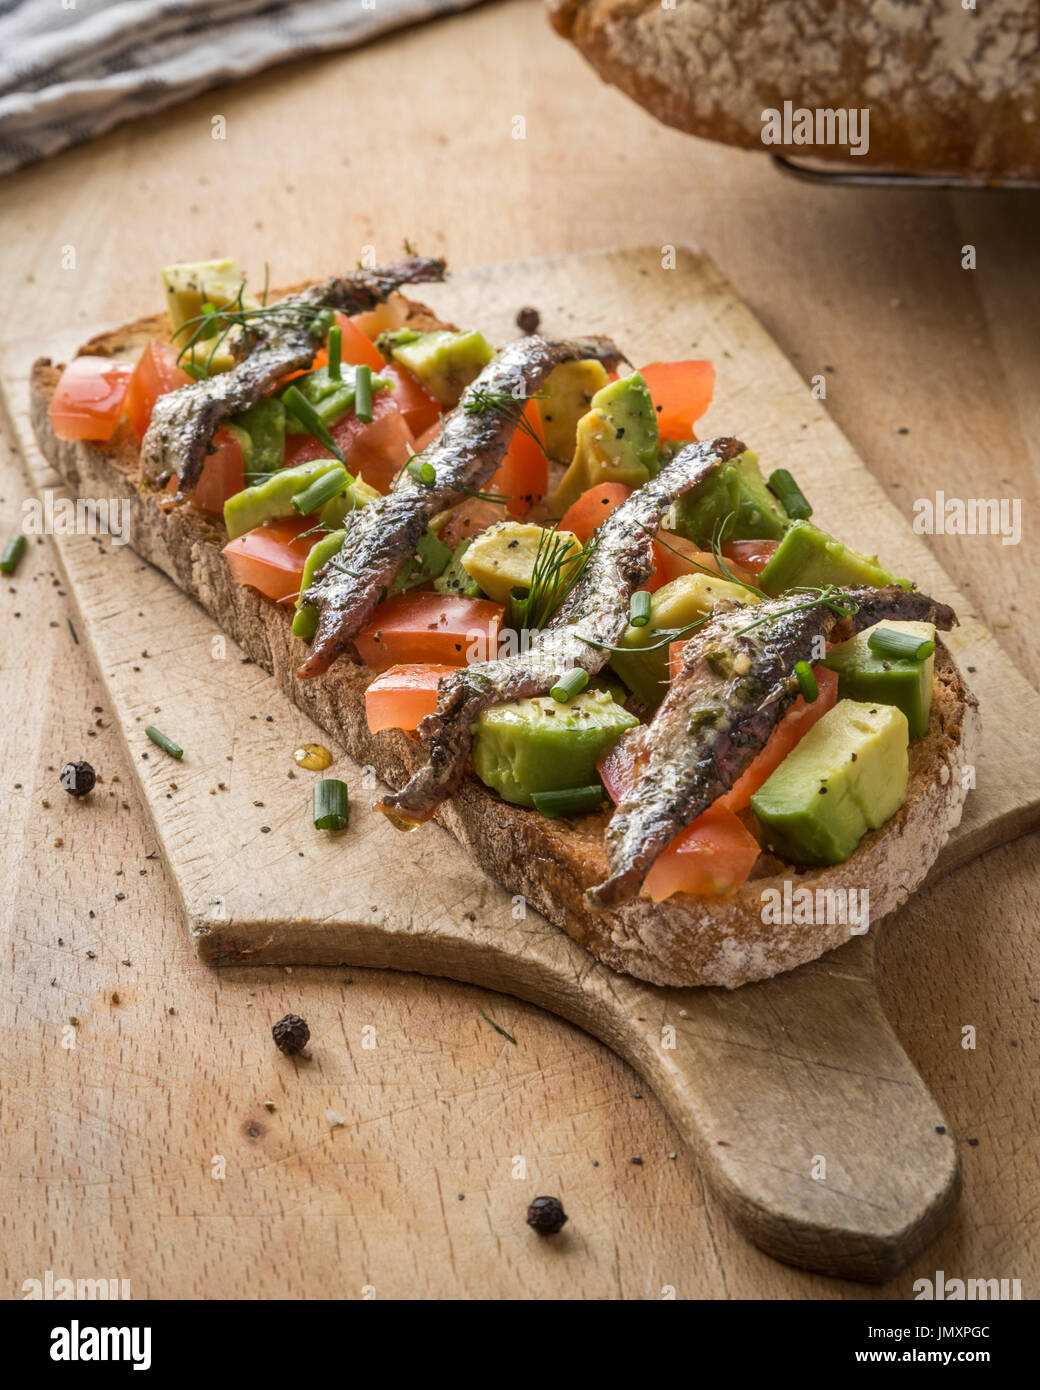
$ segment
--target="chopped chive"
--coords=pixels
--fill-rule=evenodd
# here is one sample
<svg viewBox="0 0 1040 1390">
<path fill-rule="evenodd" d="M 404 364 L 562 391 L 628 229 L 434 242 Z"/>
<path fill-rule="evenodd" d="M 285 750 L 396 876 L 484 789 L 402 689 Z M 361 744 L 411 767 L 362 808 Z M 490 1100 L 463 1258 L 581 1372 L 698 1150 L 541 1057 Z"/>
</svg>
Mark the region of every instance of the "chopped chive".
<svg viewBox="0 0 1040 1390">
<path fill-rule="evenodd" d="M 16 570 L 26 549 L 27 541 L 25 534 L 17 534 L 8 540 L 0 557 L 0 572 L 7 575 L 13 574 Z"/>
<path fill-rule="evenodd" d="M 145 727 L 145 732 L 149 739 L 172 757 L 179 760 L 183 757 L 183 749 L 175 743 L 163 733 L 153 726 L 149 725 Z"/>
<path fill-rule="evenodd" d="M 777 469 L 768 478 L 768 487 L 775 494 L 790 517 L 796 520 L 807 520 L 812 514 L 812 507 L 787 469 Z"/>
<path fill-rule="evenodd" d="M 329 778 L 316 781 L 313 790 L 313 811 L 314 825 L 316 829 L 337 831 L 345 829 L 348 825 L 350 809 L 348 788 L 341 780 Z"/>
<path fill-rule="evenodd" d="M 478 1006 L 478 1011 L 485 1020 L 491 1025 L 494 1030 L 516 1046 L 516 1039 L 509 1033 L 492 1019 L 483 1009 Z"/>
<path fill-rule="evenodd" d="M 868 635 L 868 646 L 877 656 L 923 661 L 935 652 L 935 641 L 918 638 L 910 634 L 878 626 Z"/>
<path fill-rule="evenodd" d="M 417 481 L 428 485 L 434 482 L 436 478 L 436 469 L 431 463 L 422 461 L 421 454 L 411 458 L 406 466 L 411 477 Z"/>
<path fill-rule="evenodd" d="M 204 380 L 206 376 L 205 370 L 199 365 L 193 362 L 183 361 L 179 363 L 182 370 L 186 372 L 194 381 L 198 382 Z"/>
<path fill-rule="evenodd" d="M 605 798 L 605 791 L 601 784 L 587 786 L 533 793 L 532 800 L 536 809 L 543 815 L 550 818 L 590 813 L 599 809 Z"/>
<path fill-rule="evenodd" d="M 302 516 L 307 516 L 317 511 L 333 498 L 342 494 L 352 481 L 351 475 L 339 468 L 335 468 L 317 479 L 291 499 L 293 508 Z"/>
<path fill-rule="evenodd" d="M 329 378 L 336 381 L 341 381 L 341 362 L 342 330 L 338 325 L 330 329 L 328 337 L 328 360 L 327 369 Z"/>
<path fill-rule="evenodd" d="M 371 423 L 373 419 L 372 396 L 372 375 L 370 366 L 362 364 L 355 368 L 355 413 L 359 421 L 366 423 Z"/>
<path fill-rule="evenodd" d="M 811 667 L 807 661 L 799 661 L 795 667 L 795 673 L 802 695 L 807 703 L 815 702 L 820 694 L 817 682 Z"/>
<path fill-rule="evenodd" d="M 346 467 L 346 460 L 339 446 L 311 404 L 294 384 L 285 390 L 282 398 L 284 403 L 295 417 L 315 439 L 331 452 L 334 457 Z"/>
<path fill-rule="evenodd" d="M 651 614 L 651 592 L 642 588 L 633 592 L 630 602 L 629 624 L 635 627 L 642 627 L 648 625 Z"/>
<path fill-rule="evenodd" d="M 582 668 L 573 668 L 566 673 L 550 691 L 551 698 L 560 703 L 569 703 L 572 698 L 585 689 L 589 681 L 589 672 Z"/>
</svg>

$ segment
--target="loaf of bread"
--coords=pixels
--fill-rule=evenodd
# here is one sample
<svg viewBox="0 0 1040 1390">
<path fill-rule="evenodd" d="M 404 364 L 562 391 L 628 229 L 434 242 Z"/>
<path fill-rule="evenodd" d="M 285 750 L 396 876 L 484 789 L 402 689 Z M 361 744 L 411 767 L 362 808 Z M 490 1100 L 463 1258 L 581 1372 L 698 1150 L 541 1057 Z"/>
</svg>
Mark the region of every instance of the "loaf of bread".
<svg viewBox="0 0 1040 1390">
<path fill-rule="evenodd" d="M 695 135 L 768 152 L 846 163 L 854 173 L 869 168 L 980 179 L 1040 178 L 1040 4 L 1033 0 L 734 0 L 548 0 L 553 26 L 577 46 L 603 79 L 619 87 L 663 122 Z"/>
</svg>

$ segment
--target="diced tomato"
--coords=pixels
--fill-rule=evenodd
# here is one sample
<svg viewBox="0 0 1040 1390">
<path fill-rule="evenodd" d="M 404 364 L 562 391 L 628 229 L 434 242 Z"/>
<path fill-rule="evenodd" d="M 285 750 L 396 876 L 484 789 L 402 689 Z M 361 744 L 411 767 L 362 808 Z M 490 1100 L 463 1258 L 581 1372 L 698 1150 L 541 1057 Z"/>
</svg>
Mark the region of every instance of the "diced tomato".
<svg viewBox="0 0 1040 1390">
<path fill-rule="evenodd" d="M 373 421 L 365 425 L 351 411 L 330 430 L 345 458 L 348 469 L 381 492 L 388 492 L 394 480 L 413 452 L 414 444 L 413 437 L 391 394 L 385 390 L 373 394 Z M 296 465 L 316 458 L 329 457 L 329 451 L 310 435 L 288 435 L 286 443 L 285 466 Z"/>
<path fill-rule="evenodd" d="M 366 715 L 370 731 L 374 733 L 387 728 L 398 728 L 413 732 L 425 715 L 435 712 L 437 700 L 437 686 L 441 677 L 452 672 L 456 667 L 444 665 L 394 665 L 378 676 L 366 690 Z"/>
<path fill-rule="evenodd" d="M 442 433 L 440 421 L 438 420 L 415 439 L 415 449 L 417 453 L 423 453 Z"/>
<path fill-rule="evenodd" d="M 735 812 L 742 810 L 750 804 L 751 796 L 758 790 L 815 723 L 835 705 L 837 699 L 838 675 L 822 665 L 813 668 L 819 691 L 817 699 L 809 704 L 800 695 L 774 729 L 765 746 L 730 790 L 715 804 L 725 806 Z"/>
<path fill-rule="evenodd" d="M 487 600 L 419 591 L 388 598 L 376 609 L 370 625 L 355 638 L 355 645 L 363 661 L 373 670 L 384 671 L 397 664 L 442 664 L 459 668 L 472 660 L 485 661 L 497 653 L 498 634 L 504 608 Z"/>
<path fill-rule="evenodd" d="M 171 344 L 154 339 L 149 342 L 135 368 L 128 387 L 125 406 L 130 423 L 139 442 L 147 431 L 156 400 L 161 396 L 193 382 L 191 376 L 177 365 L 178 349 Z"/>
<path fill-rule="evenodd" d="M 334 319 L 342 331 L 341 346 L 341 361 L 351 365 L 368 365 L 376 373 L 382 373 L 386 365 L 385 361 L 372 342 L 354 321 L 337 311 Z"/>
<path fill-rule="evenodd" d="M 303 518 L 295 517 L 275 520 L 253 530 L 227 544 L 223 549 L 234 579 L 240 584 L 252 586 L 268 597 L 280 603 L 294 602 L 298 596 L 306 557 L 320 533 L 304 536 L 312 523 Z"/>
<path fill-rule="evenodd" d="M 500 492 L 510 498 L 505 507 L 513 517 L 523 516 L 544 497 L 548 487 L 548 459 L 544 449 L 542 425 L 536 402 L 532 400 L 525 406 L 523 418 L 524 424 L 516 428 L 503 463 L 490 480 L 487 490 Z"/>
<path fill-rule="evenodd" d="M 213 443 L 215 451 L 207 454 L 191 500 L 194 506 L 206 512 L 222 516 L 225 501 L 245 488 L 243 457 L 239 441 L 225 429 L 219 429 L 214 437 Z"/>
<path fill-rule="evenodd" d="M 760 847 L 756 839 L 731 810 L 716 802 L 678 835 L 656 858 L 644 879 L 642 891 L 654 901 L 659 902 L 677 893 L 687 893 L 719 898 L 731 896 L 747 880 L 760 852 Z"/>
<path fill-rule="evenodd" d="M 762 539 L 763 540 L 738 540 L 723 544 L 722 551 L 724 557 L 737 563 L 752 576 L 759 575 L 774 553 L 779 543 L 778 541 Z"/>
<path fill-rule="evenodd" d="M 691 893 L 719 898 L 731 895 L 746 881 L 760 851 L 758 843 L 730 809 L 716 802 L 691 824 L 680 831 L 658 856 L 644 880 L 643 891 L 655 901 L 660 901 L 678 892 Z M 598 763 L 598 770 L 609 797 L 616 805 L 632 786 L 637 774 L 635 751 L 638 741 L 629 735 L 619 741 Z"/>
<path fill-rule="evenodd" d="M 418 437 L 438 421 L 443 408 L 439 403 L 424 387 L 415 376 L 397 363 L 391 363 L 379 369 L 380 375 L 393 381 L 395 385 L 393 396 L 413 435 Z"/>
<path fill-rule="evenodd" d="M 724 577 L 711 552 L 705 552 L 684 537 L 670 532 L 659 541 L 662 553 L 661 564 L 665 578 L 664 583 L 683 575 L 708 572 Z M 735 561 L 728 566 L 738 582 L 753 582 L 753 575 Z"/>
<path fill-rule="evenodd" d="M 635 749 L 638 741 L 629 733 L 613 745 L 597 764 L 597 769 L 610 800 L 616 805 L 622 800 L 635 779 Z"/>
<path fill-rule="evenodd" d="M 610 513 L 633 493 L 634 488 L 618 483 L 603 483 L 584 492 L 566 511 L 560 522 L 560 529 L 573 532 L 583 543 L 589 540 L 594 531 Z"/>
<path fill-rule="evenodd" d="M 634 491 L 632 487 L 615 483 L 604 483 L 586 491 L 567 510 L 560 522 L 560 529 L 572 531 L 583 543 L 587 542 L 595 530 L 610 513 Z M 664 568 L 665 552 L 655 539 L 653 543 L 653 571 L 642 587 L 653 593 L 666 582 L 668 577 Z"/>
<path fill-rule="evenodd" d="M 713 397 L 715 382 L 715 371 L 712 362 L 701 360 L 671 362 L 656 362 L 641 369 L 657 413 L 659 434 L 662 440 L 677 442 L 694 438 L 693 425 L 707 409 Z"/>
<path fill-rule="evenodd" d="M 85 355 L 74 358 L 65 368 L 59 380 L 49 406 L 49 415 L 55 435 L 60 439 L 106 441 L 111 438 L 121 417 L 133 369 L 131 364 L 106 357 Z"/>
<path fill-rule="evenodd" d="M 383 373 L 386 364 L 372 342 L 359 328 L 353 320 L 337 311 L 334 316 L 337 324 L 342 329 L 341 344 L 341 362 L 351 365 L 369 365 L 375 373 Z M 279 391 L 290 382 L 328 364 L 327 346 L 322 346 L 316 351 L 311 365 L 280 378 L 275 389 Z"/>
</svg>

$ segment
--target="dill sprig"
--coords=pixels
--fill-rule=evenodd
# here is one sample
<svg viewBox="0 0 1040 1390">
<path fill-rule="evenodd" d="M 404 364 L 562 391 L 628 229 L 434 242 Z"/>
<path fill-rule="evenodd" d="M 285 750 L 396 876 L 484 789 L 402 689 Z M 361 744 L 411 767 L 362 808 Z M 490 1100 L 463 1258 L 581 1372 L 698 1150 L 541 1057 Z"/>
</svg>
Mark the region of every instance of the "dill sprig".
<svg viewBox="0 0 1040 1390">
<path fill-rule="evenodd" d="M 535 441 L 544 454 L 544 444 L 538 432 L 526 417 L 526 407 L 529 401 L 544 398 L 536 394 L 522 394 L 518 396 L 508 392 L 497 392 L 478 387 L 462 401 L 463 409 L 467 414 L 478 418 L 492 413 L 512 423 L 515 429 L 522 431 Z"/>
<path fill-rule="evenodd" d="M 246 281 L 241 282 L 234 298 L 219 309 L 205 300 L 202 312 L 186 320 L 173 335 L 174 340 L 187 333 L 188 337 L 178 354 L 178 364 L 208 377 L 216 354 L 234 328 L 240 329 L 247 340 L 258 336 L 255 324 L 257 320 L 274 321 L 296 327 L 309 328 L 316 337 L 324 336 L 325 327 L 334 311 L 329 306 L 289 300 L 267 305 L 268 269 L 265 263 L 265 281 L 261 304 L 249 309 L 242 304 Z M 199 342 L 208 344 L 212 338 L 212 344 L 204 366 L 184 362 Z"/>
<path fill-rule="evenodd" d="M 597 544 L 595 535 L 576 552 L 570 543 L 558 534 L 555 525 L 544 529 L 536 552 L 530 588 L 525 591 L 514 589 L 511 594 L 511 619 L 516 630 L 538 630 L 544 627 L 552 615 L 563 603 L 574 588 Z"/>
<path fill-rule="evenodd" d="M 805 600 L 778 611 L 767 614 L 733 633 L 734 636 L 740 636 L 764 624 L 803 610 L 824 604 L 840 617 L 851 616 L 860 610 L 858 604 L 846 595 L 836 585 L 829 584 L 819 587 L 809 587 L 786 590 L 780 597 L 785 599 L 788 595 L 803 594 L 807 596 Z"/>
<path fill-rule="evenodd" d="M 678 628 L 658 629 L 659 637 L 653 643 L 636 647 L 614 645 L 576 634 L 583 642 L 600 650 L 616 653 L 646 653 L 660 650 L 711 621 L 713 614 L 709 613 L 683 627 Z"/>
</svg>

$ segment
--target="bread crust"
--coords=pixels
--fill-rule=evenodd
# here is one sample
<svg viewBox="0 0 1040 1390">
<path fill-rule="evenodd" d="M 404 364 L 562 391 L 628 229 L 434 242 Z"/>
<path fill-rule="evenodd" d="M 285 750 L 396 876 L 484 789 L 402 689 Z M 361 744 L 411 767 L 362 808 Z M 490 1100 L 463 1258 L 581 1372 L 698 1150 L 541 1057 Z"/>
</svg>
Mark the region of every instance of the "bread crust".
<svg viewBox="0 0 1040 1390">
<path fill-rule="evenodd" d="M 869 166 L 907 172 L 1009 179 L 1040 177 L 1040 13 L 1033 0 L 996 0 L 969 10 L 937 0 L 895 4 L 887 0 L 803 0 L 798 4 L 768 0 L 726 0 L 725 6 L 702 0 L 677 0 L 668 8 L 658 0 L 547 0 L 551 22 L 561 35 L 571 39 L 604 80 L 618 87 L 663 122 L 693 134 L 745 147 L 846 163 L 852 173 Z M 837 145 L 763 145 L 762 111 L 782 108 L 786 99 L 796 108 L 869 111 L 869 149 L 860 157 Z"/>
<path fill-rule="evenodd" d="M 680 894 L 659 904 L 642 897 L 603 913 L 587 903 L 584 890 L 605 877 L 604 815 L 554 821 L 505 803 L 471 775 L 437 817 L 491 877 L 526 901 L 610 967 L 658 985 L 734 987 L 786 971 L 844 943 L 855 932 L 852 922 L 778 925 L 763 922 L 763 891 L 801 888 L 868 891 L 872 924 L 899 906 L 922 881 L 961 814 L 964 798 L 961 767 L 973 761 L 978 729 L 977 702 L 965 686 L 952 658 L 940 641 L 936 654 L 936 685 L 928 733 L 910 746 L 910 786 L 904 806 L 881 830 L 868 834 L 848 862 L 832 869 L 801 869 L 763 855 L 756 876 L 725 902 Z M 109 444 L 57 440 L 47 410 L 62 367 L 40 358 L 31 373 L 31 419 L 42 451 L 73 491 L 84 498 L 127 496 L 131 514 L 131 546 L 196 600 L 253 661 L 272 674 L 288 696 L 359 764 L 370 766 L 394 789 L 403 785 L 424 759 L 420 744 L 400 730 L 369 733 L 363 695 L 372 675 L 365 666 L 342 659 L 319 678 L 301 682 L 295 674 L 302 648 L 291 632 L 292 611 L 233 581 L 220 549 L 227 539 L 222 525 L 185 505 L 163 511 L 154 492 L 141 486 L 136 441 L 125 421 Z M 150 338 L 167 335 L 164 316 L 155 316 L 90 340 L 79 352 L 118 357 L 136 356 Z M 422 305 L 409 301 L 409 323 L 427 329 L 439 323 Z"/>
</svg>

